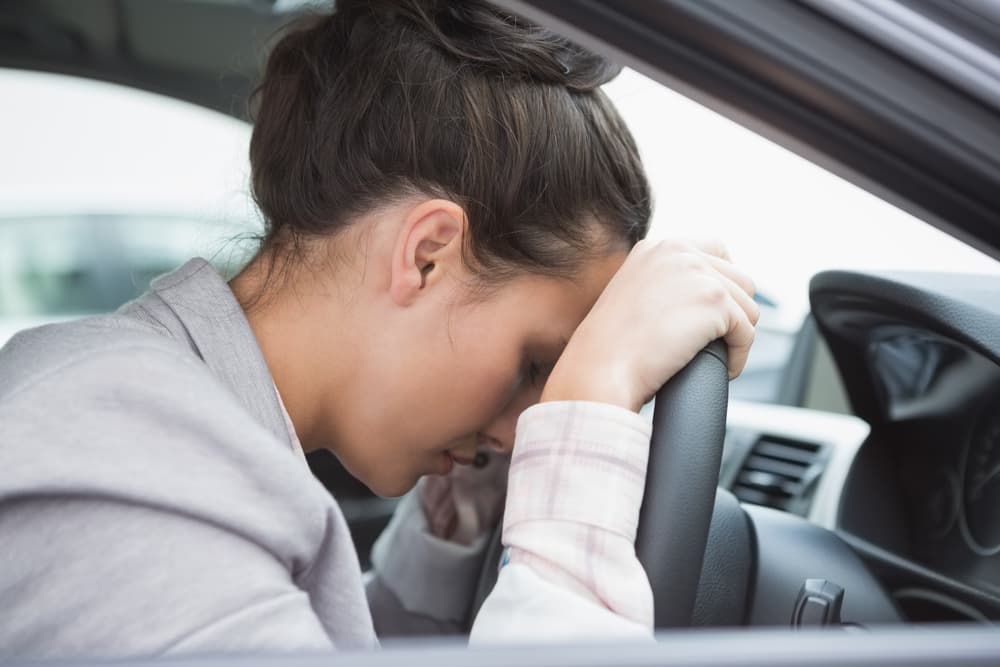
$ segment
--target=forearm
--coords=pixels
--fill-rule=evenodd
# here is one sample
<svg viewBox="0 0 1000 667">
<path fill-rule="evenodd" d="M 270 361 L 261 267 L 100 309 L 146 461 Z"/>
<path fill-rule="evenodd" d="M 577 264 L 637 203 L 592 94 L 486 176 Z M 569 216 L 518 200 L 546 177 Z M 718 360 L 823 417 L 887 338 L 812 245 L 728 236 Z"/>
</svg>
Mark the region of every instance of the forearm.
<svg viewBox="0 0 1000 667">
<path fill-rule="evenodd" d="M 517 440 L 511 465 L 504 529 L 505 558 L 496 586 L 477 617 L 472 637 L 474 641 L 533 640 L 572 638 L 652 637 L 652 595 L 646 576 L 635 556 L 634 539 L 644 487 L 650 427 L 645 418 L 624 409 L 597 403 L 565 402 L 541 404 L 525 411 L 518 424 Z"/>
</svg>

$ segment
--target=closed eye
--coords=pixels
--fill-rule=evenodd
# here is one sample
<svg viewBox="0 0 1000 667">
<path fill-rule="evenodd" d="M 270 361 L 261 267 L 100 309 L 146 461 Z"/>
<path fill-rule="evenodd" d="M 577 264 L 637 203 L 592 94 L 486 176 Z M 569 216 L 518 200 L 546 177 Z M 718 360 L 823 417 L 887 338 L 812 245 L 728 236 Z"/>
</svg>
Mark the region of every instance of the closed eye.
<svg viewBox="0 0 1000 667">
<path fill-rule="evenodd" d="M 542 363 L 532 362 L 528 364 L 527 376 L 529 381 L 532 385 L 536 385 L 541 381 L 545 380 L 551 372 L 554 366 L 554 363 Z"/>
</svg>

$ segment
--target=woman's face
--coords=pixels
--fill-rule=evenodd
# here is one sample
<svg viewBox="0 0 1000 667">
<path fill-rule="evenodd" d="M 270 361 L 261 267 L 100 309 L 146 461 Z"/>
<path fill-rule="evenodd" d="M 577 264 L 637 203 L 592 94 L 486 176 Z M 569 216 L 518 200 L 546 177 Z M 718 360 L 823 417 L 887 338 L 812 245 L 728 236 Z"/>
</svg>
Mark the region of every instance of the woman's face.
<svg viewBox="0 0 1000 667">
<path fill-rule="evenodd" d="M 449 256 L 447 242 L 428 247 L 432 256 L 414 261 L 419 289 L 413 286 L 392 292 L 403 270 L 389 271 L 377 287 L 386 297 L 372 296 L 377 306 L 369 311 L 365 337 L 354 346 L 355 366 L 361 370 L 355 375 L 350 415 L 336 426 L 335 454 L 352 473 L 380 495 L 391 496 L 407 492 L 423 474 L 446 474 L 455 460 L 469 462 L 480 449 L 489 449 L 509 453 L 513 447 L 515 424 L 520 413 L 539 399 L 546 377 L 575 330 L 626 257 L 624 250 L 588 260 L 572 279 L 523 274 L 505 282 L 487 298 L 470 299 L 469 286 L 474 277 L 458 255 Z M 384 259 L 377 250 L 371 253 L 369 265 Z M 388 243 L 397 251 L 404 242 Z M 368 275 L 379 274 L 369 266 Z"/>
<path fill-rule="evenodd" d="M 372 488 L 403 493 L 423 474 L 447 474 L 453 459 L 470 461 L 479 449 L 487 448 L 509 454 L 513 446 L 516 421 L 522 411 L 537 402 L 548 374 L 569 339 L 624 259 L 623 253 L 589 264 L 575 280 L 530 276 L 517 279 L 483 303 L 456 305 L 447 318 L 415 337 L 396 343 L 411 353 L 397 356 L 393 368 L 389 368 L 383 405 L 379 409 L 384 417 L 380 441 L 370 443 Z"/>
</svg>

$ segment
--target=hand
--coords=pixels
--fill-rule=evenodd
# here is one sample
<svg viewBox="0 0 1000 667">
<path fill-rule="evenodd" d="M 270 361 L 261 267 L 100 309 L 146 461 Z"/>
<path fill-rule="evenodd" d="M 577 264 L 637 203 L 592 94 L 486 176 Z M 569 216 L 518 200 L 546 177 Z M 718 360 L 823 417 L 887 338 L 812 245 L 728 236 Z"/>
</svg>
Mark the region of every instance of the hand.
<svg viewBox="0 0 1000 667">
<path fill-rule="evenodd" d="M 485 465 L 456 465 L 448 475 L 432 475 L 424 477 L 418 485 L 419 498 L 431 533 L 437 537 L 464 545 L 470 545 L 480 536 L 493 530 L 498 522 L 504 506 L 510 457 L 493 451 L 480 451 L 477 455 L 478 461 L 485 461 Z"/>
<path fill-rule="evenodd" d="M 729 348 L 729 376 L 734 379 L 744 368 L 760 311 L 753 299 L 754 287 L 752 280 L 732 264 L 724 247 L 719 242 L 643 241 L 636 245 L 574 334 L 553 369 L 542 393 L 541 400 L 586 400 L 610 403 L 636 411 L 666 382 L 711 341 L 723 337 Z"/>
</svg>

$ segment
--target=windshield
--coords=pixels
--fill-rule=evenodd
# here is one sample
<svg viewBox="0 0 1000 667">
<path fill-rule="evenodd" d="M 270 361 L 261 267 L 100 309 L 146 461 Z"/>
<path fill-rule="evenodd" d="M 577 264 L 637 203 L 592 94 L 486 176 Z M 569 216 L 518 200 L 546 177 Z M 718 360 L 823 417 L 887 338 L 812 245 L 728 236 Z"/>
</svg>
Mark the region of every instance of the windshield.
<svg viewBox="0 0 1000 667">
<path fill-rule="evenodd" d="M 716 237 L 725 241 L 735 259 L 756 281 L 763 313 L 745 373 L 731 387 L 732 398 L 770 402 L 778 399 L 782 374 L 808 309 L 808 282 L 815 273 L 828 269 L 929 271 L 1000 274 L 1000 263 L 873 195 L 735 123 L 628 68 L 605 89 L 624 116 L 638 143 L 654 192 L 654 213 L 650 237 Z"/>
</svg>

